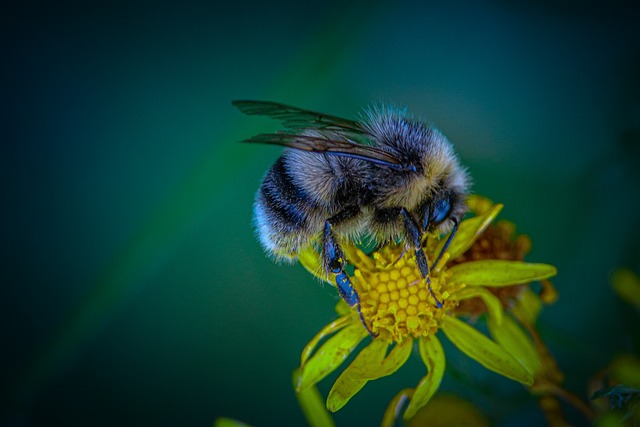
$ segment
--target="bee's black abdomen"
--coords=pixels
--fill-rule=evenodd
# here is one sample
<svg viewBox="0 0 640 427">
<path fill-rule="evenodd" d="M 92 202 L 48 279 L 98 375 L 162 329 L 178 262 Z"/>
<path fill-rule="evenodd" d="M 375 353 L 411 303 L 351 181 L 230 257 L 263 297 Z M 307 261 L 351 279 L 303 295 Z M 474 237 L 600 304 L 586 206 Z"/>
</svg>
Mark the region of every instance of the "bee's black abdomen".
<svg viewBox="0 0 640 427">
<path fill-rule="evenodd" d="M 307 211 L 304 207 L 309 205 L 310 201 L 306 193 L 293 182 L 285 167 L 282 157 L 277 160 L 269 171 L 264 180 L 260 189 L 260 195 L 264 203 L 264 209 L 268 210 L 270 214 L 276 218 L 285 231 L 292 231 L 300 229 L 304 227 L 308 219 Z"/>
</svg>

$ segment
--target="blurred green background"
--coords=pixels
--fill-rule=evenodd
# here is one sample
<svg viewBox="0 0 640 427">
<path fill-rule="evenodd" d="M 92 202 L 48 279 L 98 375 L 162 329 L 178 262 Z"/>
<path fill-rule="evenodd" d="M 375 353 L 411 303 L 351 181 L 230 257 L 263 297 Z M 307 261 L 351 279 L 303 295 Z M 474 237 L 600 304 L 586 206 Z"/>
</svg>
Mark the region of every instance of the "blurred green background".
<svg viewBox="0 0 640 427">
<path fill-rule="evenodd" d="M 236 97 L 274 100 L 351 118 L 373 101 L 393 102 L 436 125 L 449 137 L 474 178 L 474 190 L 506 205 L 501 217 L 514 221 L 534 241 L 529 260 L 556 264 L 560 300 L 544 312 L 541 327 L 573 390 L 583 395 L 589 376 L 606 365 L 614 354 L 631 348 L 638 327 L 627 320 L 633 315 L 609 290 L 608 275 L 619 265 L 640 271 L 639 238 L 640 35 L 637 10 L 620 2 L 603 7 L 574 2 L 403 2 L 118 2 L 24 2 L 7 7 L 0 18 L 3 56 L 1 183 L 0 426 L 210 425 L 219 416 L 234 417 L 256 426 L 305 424 L 292 393 L 290 375 L 306 342 L 334 316 L 335 289 L 318 283 L 299 266 L 276 266 L 261 252 L 250 223 L 253 196 L 265 171 L 281 152 L 275 147 L 242 145 L 238 140 L 276 127 L 276 122 L 243 116 L 229 104 Z M 450 366 L 460 372 L 475 371 L 479 389 L 490 387 L 490 395 L 472 390 L 458 379 L 447 377 L 442 389 L 456 391 L 478 403 L 501 425 L 540 425 L 543 417 L 522 388 L 483 370 L 449 347 Z M 338 425 L 378 425 L 386 404 L 401 388 L 414 386 L 425 372 L 416 354 L 397 375 L 371 383 L 335 416 Z M 319 387 L 325 396 L 332 382 L 327 378 Z"/>
</svg>

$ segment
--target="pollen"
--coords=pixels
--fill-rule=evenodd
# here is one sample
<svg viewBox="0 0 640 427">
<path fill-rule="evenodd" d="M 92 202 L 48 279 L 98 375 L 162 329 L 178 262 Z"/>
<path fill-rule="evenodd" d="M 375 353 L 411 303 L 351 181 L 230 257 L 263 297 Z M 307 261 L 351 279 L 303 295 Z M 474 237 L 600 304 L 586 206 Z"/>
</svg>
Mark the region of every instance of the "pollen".
<svg viewBox="0 0 640 427">
<path fill-rule="evenodd" d="M 403 253 L 401 249 L 395 246 L 387 245 L 377 252 L 373 258 L 373 265 L 356 265 L 356 272 L 353 283 L 360 296 L 362 316 L 370 330 L 381 339 L 392 342 L 401 342 L 405 339 L 412 339 L 435 333 L 446 313 L 457 305 L 457 301 L 450 297 L 446 284 L 446 275 L 432 275 L 430 279 L 433 292 L 444 307 L 438 308 L 425 280 L 421 279 L 420 273 L 415 263 L 415 258 L 409 253 Z"/>
</svg>

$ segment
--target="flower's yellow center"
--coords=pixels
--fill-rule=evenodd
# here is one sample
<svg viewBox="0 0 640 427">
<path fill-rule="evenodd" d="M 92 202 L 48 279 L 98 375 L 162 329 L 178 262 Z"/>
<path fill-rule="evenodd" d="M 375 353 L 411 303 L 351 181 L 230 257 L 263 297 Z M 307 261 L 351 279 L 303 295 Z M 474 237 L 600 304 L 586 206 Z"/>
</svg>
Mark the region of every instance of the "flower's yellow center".
<svg viewBox="0 0 640 427">
<path fill-rule="evenodd" d="M 435 300 L 415 263 L 415 257 L 409 251 L 402 256 L 402 250 L 395 246 L 386 246 L 375 253 L 373 262 L 357 263 L 353 283 L 360 296 L 362 315 L 370 330 L 382 339 L 399 342 L 406 338 L 415 338 L 436 332 L 446 312 L 456 306 L 458 302 L 450 296 L 454 291 L 446 286 L 445 274 L 431 276 L 431 287 L 434 293 L 443 306 L 438 308 Z"/>
</svg>

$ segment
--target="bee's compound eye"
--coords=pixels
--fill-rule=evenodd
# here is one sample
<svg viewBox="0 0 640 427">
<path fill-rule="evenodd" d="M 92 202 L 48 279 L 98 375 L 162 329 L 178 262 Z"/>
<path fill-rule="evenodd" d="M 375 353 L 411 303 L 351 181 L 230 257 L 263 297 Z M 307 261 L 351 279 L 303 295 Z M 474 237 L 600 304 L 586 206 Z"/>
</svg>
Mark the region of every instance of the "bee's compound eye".
<svg viewBox="0 0 640 427">
<path fill-rule="evenodd" d="M 449 214 L 451 209 L 450 200 L 448 196 L 446 196 L 440 199 L 439 199 L 434 203 L 431 221 L 436 224 L 439 224 L 445 220 Z"/>
</svg>

